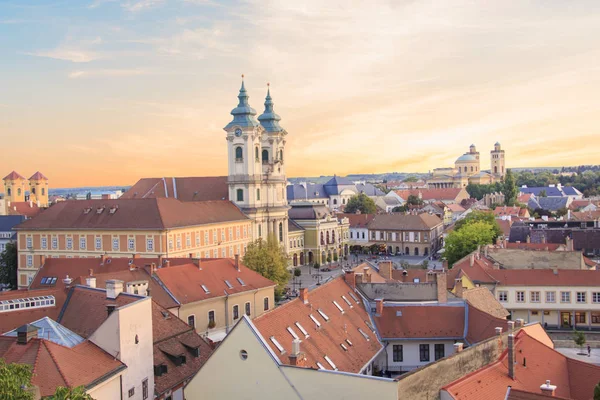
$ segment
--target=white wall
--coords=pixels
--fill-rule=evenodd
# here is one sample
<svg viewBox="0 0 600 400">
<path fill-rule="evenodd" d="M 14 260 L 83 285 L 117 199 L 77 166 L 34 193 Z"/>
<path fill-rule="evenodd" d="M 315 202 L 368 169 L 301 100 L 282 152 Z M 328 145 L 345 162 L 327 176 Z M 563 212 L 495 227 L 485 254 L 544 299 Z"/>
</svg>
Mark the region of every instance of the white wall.
<svg viewBox="0 0 600 400">
<path fill-rule="evenodd" d="M 499 299 L 499 293 L 503 291 L 508 292 L 508 301 L 500 303 L 507 309 L 512 310 L 526 309 L 535 310 L 555 310 L 574 311 L 591 310 L 600 311 L 600 303 L 593 303 L 592 292 L 600 292 L 600 287 L 570 286 L 497 286 L 494 292 L 497 299 Z M 561 292 L 564 291 L 570 292 L 570 302 L 566 303 L 561 303 Z M 577 303 L 577 292 L 586 292 L 586 303 Z M 525 291 L 525 302 L 516 302 L 516 293 L 519 291 Z M 531 302 L 531 292 L 535 291 L 540 292 L 540 302 Z M 555 292 L 555 302 L 546 302 L 546 292 Z"/>
<path fill-rule="evenodd" d="M 86 391 L 93 399 L 98 400 L 111 400 L 120 398 L 120 378 L 122 374 L 121 373 L 114 376 L 110 379 Z"/>
<path fill-rule="evenodd" d="M 435 344 L 444 344 L 445 353 L 444 358 L 454 353 L 454 345 L 455 341 L 452 339 L 450 340 L 407 340 L 389 341 L 385 351 L 382 352 L 376 361 L 376 363 L 380 369 L 388 369 L 391 371 L 408 371 L 435 361 Z M 428 362 L 420 362 L 419 344 L 430 344 L 430 358 Z M 393 345 L 403 345 L 403 362 L 393 362 Z"/>
</svg>

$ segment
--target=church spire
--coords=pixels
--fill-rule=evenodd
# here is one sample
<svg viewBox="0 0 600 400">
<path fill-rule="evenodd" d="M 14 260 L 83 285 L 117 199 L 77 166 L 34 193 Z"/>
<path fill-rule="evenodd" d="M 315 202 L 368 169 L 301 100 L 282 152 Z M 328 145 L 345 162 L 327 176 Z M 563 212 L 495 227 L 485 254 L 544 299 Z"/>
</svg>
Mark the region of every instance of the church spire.
<svg viewBox="0 0 600 400">
<path fill-rule="evenodd" d="M 234 126 L 247 127 L 255 127 L 259 125 L 254 116 L 258 113 L 249 105 L 249 97 L 245 88 L 244 75 L 242 75 L 242 82 L 240 90 L 238 96 L 239 102 L 236 108 L 234 108 L 231 112 L 234 118 L 225 128 L 226 129 Z"/>
<path fill-rule="evenodd" d="M 258 118 L 263 128 L 268 132 L 280 132 L 284 130 L 279 124 L 281 117 L 275 113 L 273 107 L 274 103 L 270 94 L 270 84 L 267 84 L 268 87 L 267 94 L 264 105 L 265 105 L 265 109 L 263 113 Z"/>
</svg>

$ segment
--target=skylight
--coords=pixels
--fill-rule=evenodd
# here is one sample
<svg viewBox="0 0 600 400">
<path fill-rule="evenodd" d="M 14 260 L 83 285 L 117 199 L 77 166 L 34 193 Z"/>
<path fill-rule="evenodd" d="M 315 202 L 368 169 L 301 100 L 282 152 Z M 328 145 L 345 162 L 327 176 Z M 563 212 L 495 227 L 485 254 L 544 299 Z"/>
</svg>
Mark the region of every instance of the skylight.
<svg viewBox="0 0 600 400">
<path fill-rule="evenodd" d="M 328 322 L 329 318 L 321 309 L 318 309 L 319 314 L 323 317 L 326 322 L 327 320 Z"/>
<path fill-rule="evenodd" d="M 271 336 L 270 339 L 272 342 L 281 353 L 285 352 L 284 351 L 284 349 L 281 345 L 275 338 L 274 336 Z"/>
<path fill-rule="evenodd" d="M 206 286 L 205 285 L 201 285 L 202 288 L 207 294 L 210 293 L 210 292 Z"/>
<path fill-rule="evenodd" d="M 287 329 L 287 331 L 291 334 L 294 339 L 299 339 L 298 335 L 295 332 L 292 328 L 288 326 Z"/>
<path fill-rule="evenodd" d="M 340 345 L 344 351 L 348 351 L 348 349 L 342 342 Z"/>
<path fill-rule="evenodd" d="M 353 306 L 349 300 L 344 296 L 343 295 L 341 296 L 344 301 L 351 307 L 349 308 L 353 308 Z"/>
<path fill-rule="evenodd" d="M 303 335 L 304 333 L 306 339 L 307 338 L 310 336 L 308 333 L 299 322 L 296 322 L 295 324 L 302 333 Z"/>
<path fill-rule="evenodd" d="M 339 309 L 341 313 L 344 313 L 344 311 L 342 307 L 335 301 L 333 301 L 333 304 Z"/>
<path fill-rule="evenodd" d="M 358 305 L 359 301 L 357 297 L 351 292 L 349 292 L 349 294 Z"/>
<path fill-rule="evenodd" d="M 243 286 L 245 286 L 245 284 L 243 280 L 241 278 L 237 277 L 238 282 Z"/>
<path fill-rule="evenodd" d="M 56 283 L 57 278 L 55 277 L 43 277 L 41 280 L 40 284 L 43 285 L 51 285 Z"/>
<path fill-rule="evenodd" d="M 50 295 L 51 296 L 41 296 L 37 297 L 16 299 L 6 300 L 0 301 L 0 312 L 6 312 L 18 310 L 23 309 L 38 308 L 50 306 L 55 306 L 55 300 L 54 296 Z"/>
<path fill-rule="evenodd" d="M 368 341 L 370 341 L 370 339 L 367 333 L 366 333 L 360 328 L 358 328 L 359 334 L 360 332 L 362 336 Z"/>
<path fill-rule="evenodd" d="M 345 340 L 348 345 L 353 346 L 352 342 L 348 339 Z"/>
<path fill-rule="evenodd" d="M 232 289 L 233 287 L 229 281 L 227 280 L 225 280 L 225 283 L 229 289 Z"/>
<path fill-rule="evenodd" d="M 324 357 L 325 359 L 334 370 L 337 370 L 337 367 L 336 366 L 330 358 L 326 355 Z"/>
<path fill-rule="evenodd" d="M 318 327 L 322 326 L 321 325 L 321 323 L 311 314 L 309 315 L 310 317 L 317 326 Z"/>
<path fill-rule="evenodd" d="M 316 365 L 317 365 L 319 369 L 325 370 L 324 366 L 319 362 L 317 362 Z"/>
</svg>

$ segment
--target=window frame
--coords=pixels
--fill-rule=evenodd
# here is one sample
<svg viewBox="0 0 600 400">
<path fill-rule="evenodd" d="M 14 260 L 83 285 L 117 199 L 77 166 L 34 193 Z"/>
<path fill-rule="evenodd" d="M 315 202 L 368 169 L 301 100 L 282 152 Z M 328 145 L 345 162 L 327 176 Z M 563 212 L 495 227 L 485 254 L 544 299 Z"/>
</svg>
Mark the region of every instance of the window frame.
<svg viewBox="0 0 600 400">
<path fill-rule="evenodd" d="M 545 302 L 548 303 L 556 303 L 556 292 L 554 291 L 546 291 L 545 294 Z M 551 295 L 552 299 L 549 298 L 549 295 Z"/>
<path fill-rule="evenodd" d="M 440 359 L 445 357 L 445 346 L 442 342 L 442 344 L 437 343 L 439 344 L 434 344 L 434 360 L 436 361 Z"/>
<path fill-rule="evenodd" d="M 498 291 L 498 301 L 501 302 L 508 302 L 508 291 L 504 290 L 500 291 Z"/>
<path fill-rule="evenodd" d="M 245 315 L 249 317 L 251 316 L 251 302 L 246 302 L 245 305 Z"/>
<path fill-rule="evenodd" d="M 579 304 L 587 304 L 587 292 L 583 291 L 584 292 L 576 292 L 576 303 Z"/>
<path fill-rule="evenodd" d="M 142 399 L 144 400 L 148 399 L 148 378 L 144 378 L 146 379 L 142 380 Z"/>
<path fill-rule="evenodd" d="M 419 356 L 420 362 L 430 362 L 430 344 L 419 344 Z"/>
<path fill-rule="evenodd" d="M 539 291 L 530 291 L 530 302 L 535 303 L 540 303 L 541 301 L 541 292 Z M 537 299 L 537 300 L 535 299 L 536 297 Z"/>
<path fill-rule="evenodd" d="M 561 291 L 561 303 L 571 303 L 571 292 L 569 291 Z M 565 296 L 566 295 L 567 300 L 564 300 Z"/>
<path fill-rule="evenodd" d="M 195 314 L 191 314 L 187 316 L 187 322 L 188 326 L 189 326 L 195 329 L 196 327 L 196 325 Z M 190 324 L 190 319 L 192 320 L 193 324 Z"/>
<path fill-rule="evenodd" d="M 392 358 L 393 362 L 403 362 L 403 345 L 401 344 L 394 344 L 392 350 Z"/>
<path fill-rule="evenodd" d="M 264 297 L 263 300 L 263 311 L 268 311 L 270 306 L 269 297 Z"/>
<path fill-rule="evenodd" d="M 215 327 L 216 325 L 216 314 L 215 310 L 209 310 L 207 314 L 209 325 L 211 322 L 215 323 Z M 211 315 L 212 313 L 212 317 L 211 319 Z"/>
<path fill-rule="evenodd" d="M 524 291 L 516 291 L 515 294 L 515 302 L 520 303 L 524 303 L 525 301 L 526 296 L 526 292 Z M 521 298 L 521 299 L 518 298 L 522 297 Z"/>
<path fill-rule="evenodd" d="M 239 306 L 238 304 L 234 304 L 232 308 L 232 318 L 234 322 L 240 318 L 239 311 Z"/>
</svg>

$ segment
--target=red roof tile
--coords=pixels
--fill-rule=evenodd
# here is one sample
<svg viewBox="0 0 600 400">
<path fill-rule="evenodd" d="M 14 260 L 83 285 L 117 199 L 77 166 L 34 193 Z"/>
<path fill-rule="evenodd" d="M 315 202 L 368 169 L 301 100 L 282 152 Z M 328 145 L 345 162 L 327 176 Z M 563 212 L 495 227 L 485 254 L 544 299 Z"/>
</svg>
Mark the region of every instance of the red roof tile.
<svg viewBox="0 0 600 400">
<path fill-rule="evenodd" d="M 240 263 L 240 272 L 235 267 L 235 261 L 231 259 L 203 259 L 200 264 L 200 268 L 192 263 L 160 269 L 156 271 L 156 276 L 169 291 L 181 304 L 185 304 L 223 296 L 225 292 L 230 295 L 263 288 L 274 287 L 275 283 L 248 268 Z M 206 287 L 208 291 L 203 290 L 202 285 Z M 225 281 L 231 283 L 230 288 Z M 244 284 L 239 282 L 238 278 L 242 280 Z"/>
<path fill-rule="evenodd" d="M 41 308 L 28 308 L 17 311 L 13 311 L 1 313 L 0 322 L 0 334 L 7 332 L 30 322 L 35 321 L 46 316 L 55 320 L 57 320 L 61 309 L 66 299 L 67 295 L 66 290 L 59 288 L 46 288 L 48 289 L 28 290 L 20 290 L 4 292 L 0 292 L 0 301 L 7 300 L 20 299 L 44 296 L 54 296 L 55 300 L 55 305 Z"/>
<path fill-rule="evenodd" d="M 30 202 L 11 202 L 8 208 L 8 215 L 23 215 L 28 218 L 32 218 L 40 214 L 43 210 L 42 208 L 38 207 L 36 203 Z"/>
<path fill-rule="evenodd" d="M 480 342 L 496 335 L 495 330 L 496 327 L 501 327 L 505 333 L 508 328 L 508 321 L 505 319 L 496 317 L 475 307 L 468 303 L 468 323 L 466 340 L 471 344 Z"/>
<path fill-rule="evenodd" d="M 384 305 L 382 315 L 373 317 L 380 336 L 384 339 L 407 338 L 463 338 L 464 334 L 465 320 L 465 307 L 461 305 L 455 306 L 446 305 L 400 306 L 392 306 Z"/>
<path fill-rule="evenodd" d="M 366 228 L 370 221 L 376 216 L 373 214 L 367 214 L 345 213 L 338 213 L 337 216 L 338 219 L 344 218 L 344 217 L 349 219 L 349 226 L 353 228 Z"/>
<path fill-rule="evenodd" d="M 18 180 L 20 179 L 25 180 L 25 178 L 21 175 L 15 171 L 13 170 L 12 172 L 3 178 L 3 180 Z"/>
<path fill-rule="evenodd" d="M 374 332 L 370 329 L 369 316 L 361 303 L 353 299 L 354 291 L 346 283 L 341 276 L 307 293 L 308 295 L 308 304 L 304 304 L 300 297 L 257 318 L 253 322 L 267 343 L 283 364 L 289 364 L 289 356 L 294 338 L 288 330 L 288 326 L 302 341 L 300 348 L 306 357 L 306 368 L 317 368 L 317 361 L 327 370 L 334 369 L 323 356 L 327 356 L 335 365 L 339 371 L 358 373 L 383 347 Z M 271 339 L 275 339 L 284 350 L 280 351 Z M 309 334 L 308 338 L 302 333 L 297 323 Z M 334 301 L 344 310 L 343 314 L 333 302 Z M 352 308 L 347 304 L 342 295 L 351 303 Z M 325 320 L 319 310 L 330 319 Z M 311 317 L 320 323 L 319 328 Z"/>
<path fill-rule="evenodd" d="M 510 231 L 512 224 L 512 220 L 506 220 L 499 219 L 497 222 L 504 236 L 507 238 L 510 236 Z"/>
<path fill-rule="evenodd" d="M 228 185 L 226 176 L 218 177 L 186 177 L 144 178 L 141 179 L 120 197 L 124 199 L 155 198 L 176 198 L 182 201 L 228 200 Z"/>
<path fill-rule="evenodd" d="M 536 393 L 510 388 L 510 392 L 506 398 L 506 400 L 550 400 L 548 399 L 557 400 L 570 400 L 563 397 L 559 397 L 555 396 L 547 395 L 540 393 Z"/>
<path fill-rule="evenodd" d="M 498 282 L 503 285 L 545 286 L 600 286 L 600 271 L 592 270 L 578 270 L 568 269 L 555 271 L 548 269 L 500 269 L 496 270 L 492 269 L 487 272 Z"/>
<path fill-rule="evenodd" d="M 32 175 L 29 179 L 30 180 L 48 180 L 48 178 L 44 176 L 41 172 L 38 171 Z"/>
<path fill-rule="evenodd" d="M 600 210 L 595 210 L 597 211 L 575 211 L 571 213 L 571 219 L 577 221 L 594 221 L 600 219 Z"/>
<path fill-rule="evenodd" d="M 126 229 L 130 230 L 141 229 L 147 229 L 160 230 L 179 227 L 248 220 L 246 216 L 232 203 L 228 201 L 183 202 L 172 198 L 159 198 L 157 199 L 132 199 L 67 201 L 56 203 L 35 218 L 25 221 L 13 229 L 17 230 L 56 229 Z M 110 209 L 116 210 L 111 214 Z"/>
</svg>

